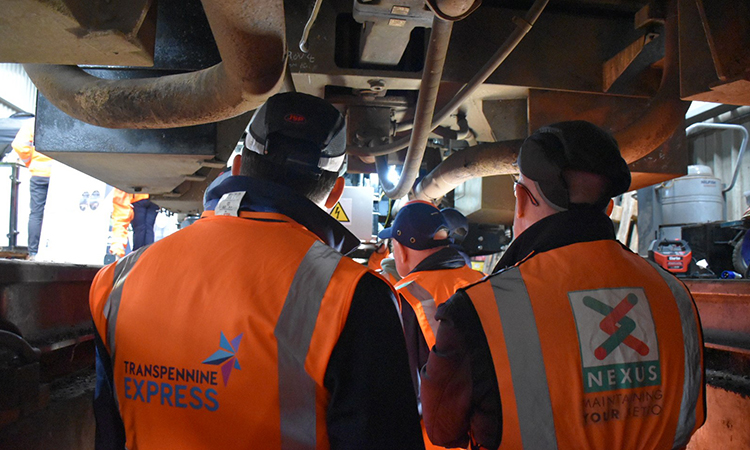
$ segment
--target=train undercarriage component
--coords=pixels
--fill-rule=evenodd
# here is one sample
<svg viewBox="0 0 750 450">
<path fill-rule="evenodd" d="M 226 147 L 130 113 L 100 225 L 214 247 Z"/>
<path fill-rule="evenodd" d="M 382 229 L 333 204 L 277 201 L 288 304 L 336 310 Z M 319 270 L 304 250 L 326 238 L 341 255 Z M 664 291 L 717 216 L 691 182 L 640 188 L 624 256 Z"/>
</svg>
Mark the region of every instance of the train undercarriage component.
<svg viewBox="0 0 750 450">
<path fill-rule="evenodd" d="M 708 99 L 734 104 L 750 102 L 743 93 L 749 66 L 748 7 L 740 2 L 571 0 L 552 2 L 511 1 L 485 2 L 478 10 L 476 2 L 439 2 L 443 8 L 460 11 L 450 33 L 442 76 L 435 81 L 437 107 L 417 112 L 421 72 L 431 53 L 426 52 L 433 16 L 441 25 L 450 15 L 441 16 L 421 2 L 330 0 L 320 2 L 311 17 L 309 2 L 286 0 L 284 7 L 264 8 L 264 1 L 141 1 L 133 9 L 123 1 L 113 1 L 85 11 L 80 2 L 68 0 L 55 10 L 36 0 L 16 2 L 2 27 L 18 37 L 0 44 L 0 59 L 28 63 L 28 70 L 44 95 L 39 113 L 39 149 L 66 163 L 129 192 L 148 192 L 174 211 L 198 211 L 201 191 L 218 174 L 242 132 L 242 124 L 231 124 L 231 117 L 242 116 L 282 85 L 281 67 L 285 64 L 295 89 L 335 100 L 343 110 L 355 102 L 366 108 L 387 108 L 389 121 L 373 135 L 366 122 L 351 121 L 350 153 L 361 158 L 350 169 L 374 173 L 373 155 L 395 152 L 393 142 L 408 142 L 409 129 L 435 108 L 439 128 L 452 132 L 452 138 L 439 140 L 440 130 L 433 132 L 426 146 L 439 149 L 444 158 L 477 143 L 505 142 L 523 138 L 530 129 L 551 121 L 584 118 L 614 131 L 634 172 L 634 188 L 685 174 L 686 161 L 682 116 L 688 104 L 683 99 Z M 33 43 L 31 12 L 57 39 L 21 53 L 22 37 Z M 517 28 L 525 35 L 495 70 L 490 63 Z M 490 67 L 486 78 L 471 95 L 459 96 L 486 67 Z M 434 169 L 433 163 L 408 155 L 421 175 Z M 403 165 L 404 154 L 390 154 L 388 164 Z M 424 184 L 417 190 L 443 194 Z M 461 177 L 488 175 L 463 171 Z M 304 51 L 294 45 L 304 37 Z M 498 154 L 498 162 L 513 154 Z M 537 21 L 526 16 L 541 12 Z M 519 111 L 518 100 L 527 105 Z"/>
<path fill-rule="evenodd" d="M 633 190 L 686 174 L 688 159 L 683 115 L 691 99 L 750 106 L 750 4 L 734 0 L 496 0 L 472 1 L 266 0 L 59 0 L 2 0 L 0 61 L 23 63 L 41 91 L 37 111 L 37 150 L 125 191 L 151 193 L 160 205 L 176 212 L 199 212 L 204 189 L 222 171 L 255 107 L 278 89 L 292 89 L 327 98 L 348 114 L 349 173 L 375 173 L 377 156 L 382 170 L 411 164 L 411 173 L 422 178 L 419 184 L 404 183 L 418 198 L 439 199 L 461 185 L 464 195 L 475 188 L 461 184 L 476 178 L 511 174 L 518 144 L 534 129 L 554 121 L 580 119 L 592 121 L 614 132 L 633 173 Z M 93 349 L 86 291 L 97 268 L 0 261 L 0 385 L 15 387 L 0 394 L 0 448 L 86 448 L 90 440 Z M 703 319 L 707 344 L 709 421 L 696 437 L 694 448 L 749 448 L 748 384 L 748 297 L 739 284 L 689 281 Z M 507 176 L 486 184 L 474 223 L 508 223 L 513 205 L 512 184 Z M 416 153 L 407 151 L 412 130 L 421 135 Z M 440 77 L 423 78 L 424 68 L 442 72 Z M 515 34 L 524 34 L 513 48 L 504 44 Z M 431 96 L 419 90 L 424 79 L 430 83 Z M 33 441 L 43 434 L 49 441 Z"/>
</svg>

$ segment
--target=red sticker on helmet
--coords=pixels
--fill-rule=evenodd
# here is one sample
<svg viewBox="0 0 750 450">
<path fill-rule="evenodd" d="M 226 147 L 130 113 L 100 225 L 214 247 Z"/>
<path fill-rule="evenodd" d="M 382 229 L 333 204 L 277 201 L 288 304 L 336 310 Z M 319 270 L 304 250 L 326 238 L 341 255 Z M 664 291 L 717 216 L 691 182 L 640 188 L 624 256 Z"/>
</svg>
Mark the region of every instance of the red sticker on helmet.
<svg viewBox="0 0 750 450">
<path fill-rule="evenodd" d="M 286 115 L 284 119 L 285 121 L 297 124 L 301 124 L 306 122 L 306 118 L 304 116 L 292 113 Z"/>
</svg>

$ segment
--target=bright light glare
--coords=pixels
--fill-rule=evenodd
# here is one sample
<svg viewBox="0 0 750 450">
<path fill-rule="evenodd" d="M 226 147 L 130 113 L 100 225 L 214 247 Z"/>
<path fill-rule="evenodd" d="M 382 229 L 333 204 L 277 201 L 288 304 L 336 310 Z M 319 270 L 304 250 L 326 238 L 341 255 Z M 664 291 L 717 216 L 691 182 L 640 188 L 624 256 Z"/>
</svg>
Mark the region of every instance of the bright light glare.
<svg viewBox="0 0 750 450">
<path fill-rule="evenodd" d="M 395 184 L 399 182 L 400 176 L 395 166 L 390 166 L 388 170 L 387 177 L 387 179 L 390 183 Z"/>
</svg>

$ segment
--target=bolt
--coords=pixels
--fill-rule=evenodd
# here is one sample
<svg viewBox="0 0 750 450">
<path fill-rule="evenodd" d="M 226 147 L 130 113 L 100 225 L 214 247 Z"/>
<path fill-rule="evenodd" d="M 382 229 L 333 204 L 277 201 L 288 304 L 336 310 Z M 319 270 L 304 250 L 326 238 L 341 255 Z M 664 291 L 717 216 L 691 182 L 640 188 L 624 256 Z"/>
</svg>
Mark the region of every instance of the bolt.
<svg viewBox="0 0 750 450">
<path fill-rule="evenodd" d="M 383 80 L 379 79 L 371 79 L 373 80 L 368 80 L 368 84 L 370 85 L 370 89 L 375 92 L 380 92 L 384 90 L 385 88 L 385 83 Z"/>
</svg>

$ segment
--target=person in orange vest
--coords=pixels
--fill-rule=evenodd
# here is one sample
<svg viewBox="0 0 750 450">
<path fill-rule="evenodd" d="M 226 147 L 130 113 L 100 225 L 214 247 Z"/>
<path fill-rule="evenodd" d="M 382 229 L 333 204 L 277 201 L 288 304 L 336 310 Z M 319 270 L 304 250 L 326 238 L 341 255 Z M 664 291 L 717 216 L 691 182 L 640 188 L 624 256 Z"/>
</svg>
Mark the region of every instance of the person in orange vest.
<svg viewBox="0 0 750 450">
<path fill-rule="evenodd" d="M 149 194 L 131 194 L 116 188 L 113 193 L 112 232 L 112 238 L 110 243 L 109 252 L 119 257 L 123 257 L 126 253 L 129 238 L 127 229 L 132 223 L 133 229 L 133 240 L 132 251 L 154 242 L 154 233 L 153 229 L 158 211 L 158 206 L 149 200 Z"/>
<path fill-rule="evenodd" d="M 380 262 L 381 270 L 377 272 L 380 273 L 393 285 L 394 285 L 403 278 L 400 276 L 396 267 L 395 260 L 392 253 L 387 257 Z"/>
<path fill-rule="evenodd" d="M 398 213 L 391 227 L 385 229 L 377 235 L 382 239 L 393 239 L 393 254 L 398 272 L 402 278 L 394 286 L 402 297 L 402 314 L 413 379 L 417 392 L 419 388 L 418 370 L 426 363 L 430 348 L 435 344 L 435 334 L 438 328 L 435 318 L 436 308 L 447 300 L 459 288 L 480 280 L 484 275 L 468 267 L 464 258 L 456 249 L 451 247 L 452 241 L 449 237 L 450 230 L 440 210 L 432 204 L 424 201 L 413 201 L 403 206 Z M 426 449 L 438 448 L 425 439 Z"/>
<path fill-rule="evenodd" d="M 133 250 L 136 250 L 146 245 L 152 244 L 155 240 L 154 227 L 160 207 L 150 199 L 150 194 L 132 194 L 131 206 L 133 209 L 133 216 L 131 224 L 133 228 Z"/>
<path fill-rule="evenodd" d="M 51 173 L 52 159 L 36 151 L 34 143 L 34 134 L 35 120 L 31 118 L 23 123 L 11 145 L 31 173 L 30 182 L 30 209 L 28 225 L 28 252 L 31 259 L 37 254 L 38 250 L 50 178 Z"/>
<path fill-rule="evenodd" d="M 443 445 L 468 445 L 483 449 L 658 449 L 685 448 L 692 434 L 705 422 L 703 339 L 697 309 L 689 292 L 677 278 L 616 242 L 612 221 L 604 213 L 610 199 L 629 190 L 631 175 L 614 138 L 602 129 L 586 121 L 570 121 L 541 128 L 524 141 L 518 157 L 519 176 L 515 185 L 514 239 L 502 257 L 494 274 L 460 291 L 439 308 L 436 317 L 440 323 L 436 343 L 422 372 L 421 396 L 425 425 L 432 442 Z"/>
<path fill-rule="evenodd" d="M 133 210 L 130 204 L 133 195 L 114 187 L 113 196 L 112 227 L 111 238 L 109 248 L 109 252 L 114 255 L 121 258 L 125 255 L 129 242 L 128 227 L 133 217 Z"/>
<path fill-rule="evenodd" d="M 343 255 L 357 248 L 360 240 L 324 211 L 338 201 L 344 186 L 346 135 L 344 116 L 326 100 L 300 93 L 273 95 L 253 116 L 242 154 L 235 157 L 231 175 L 208 191 L 206 209 L 198 221 L 101 269 L 90 290 L 90 306 L 96 329 L 97 361 L 97 387 L 94 399 L 97 448 L 264 449 L 423 449 L 415 396 L 409 375 L 408 359 L 395 294 L 385 279 Z"/>
</svg>

